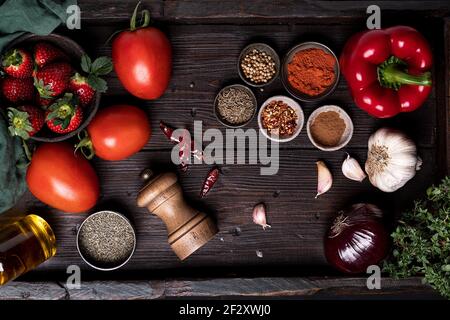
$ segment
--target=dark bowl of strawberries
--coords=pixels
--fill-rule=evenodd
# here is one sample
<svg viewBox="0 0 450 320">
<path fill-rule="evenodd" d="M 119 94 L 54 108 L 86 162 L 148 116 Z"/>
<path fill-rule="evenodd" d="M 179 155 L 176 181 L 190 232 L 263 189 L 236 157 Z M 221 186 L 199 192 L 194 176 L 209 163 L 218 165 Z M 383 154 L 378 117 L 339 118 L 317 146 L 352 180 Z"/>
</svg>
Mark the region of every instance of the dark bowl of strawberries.
<svg viewBox="0 0 450 320">
<path fill-rule="evenodd" d="M 97 59 L 93 62 L 76 42 L 62 35 L 54 34 L 43 36 L 32 34 L 25 34 L 10 43 L 2 53 L 1 60 L 2 77 L 0 81 L 1 97 L 1 109 L 7 109 L 10 133 L 26 140 L 30 139 L 43 142 L 56 142 L 68 139 L 75 136 L 86 127 L 95 115 L 98 109 L 101 95 L 106 89 L 106 82 L 99 77 L 112 71 L 112 65 L 110 59 L 103 57 Z"/>
</svg>

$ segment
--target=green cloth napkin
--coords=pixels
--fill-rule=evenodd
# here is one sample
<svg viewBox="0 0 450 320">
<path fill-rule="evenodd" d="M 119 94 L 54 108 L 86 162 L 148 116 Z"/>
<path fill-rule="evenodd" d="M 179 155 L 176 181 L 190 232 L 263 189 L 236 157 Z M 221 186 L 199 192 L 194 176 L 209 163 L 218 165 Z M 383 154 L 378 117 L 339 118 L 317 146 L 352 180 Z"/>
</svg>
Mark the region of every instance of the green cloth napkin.
<svg viewBox="0 0 450 320">
<path fill-rule="evenodd" d="M 2 110 L 0 113 L 0 214 L 14 206 L 25 191 L 26 187 L 25 177 L 27 165 L 27 159 L 22 146 L 21 141 L 18 137 L 13 137 L 9 134 L 7 126 L 8 126 L 5 114 Z"/>
<path fill-rule="evenodd" d="M 68 6 L 77 4 L 77 0 L 50 1 L 52 0 L 0 0 L 0 53 L 8 43 L 26 32 L 30 32 L 40 35 L 48 35 L 62 23 L 66 23 L 67 15 L 66 11 Z"/>
<path fill-rule="evenodd" d="M 68 6 L 76 4 L 76 0 L 53 1 L 47 0 L 0 0 L 0 52 L 11 41 L 27 32 L 43 35 L 49 34 L 61 24 L 66 22 L 67 18 L 66 10 Z M 26 190 L 26 186 L 25 177 L 27 160 L 19 138 L 10 136 L 6 117 L 4 107 L 0 104 L 0 214 L 14 206 Z"/>
</svg>

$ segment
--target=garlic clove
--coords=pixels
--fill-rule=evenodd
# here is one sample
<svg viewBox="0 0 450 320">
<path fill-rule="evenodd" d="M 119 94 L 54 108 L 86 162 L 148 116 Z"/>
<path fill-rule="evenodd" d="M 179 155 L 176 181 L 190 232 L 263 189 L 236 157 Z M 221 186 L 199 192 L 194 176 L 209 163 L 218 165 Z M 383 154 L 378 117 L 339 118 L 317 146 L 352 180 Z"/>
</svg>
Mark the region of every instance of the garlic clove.
<svg viewBox="0 0 450 320">
<path fill-rule="evenodd" d="M 347 157 L 344 161 L 342 165 L 342 173 L 343 173 L 345 177 L 352 180 L 361 182 L 366 178 L 366 174 L 365 173 L 362 169 L 358 162 L 347 153 Z"/>
<path fill-rule="evenodd" d="M 421 158 L 422 157 L 417 157 L 417 162 L 415 168 L 416 171 L 420 171 L 422 166 L 423 162 Z"/>
<path fill-rule="evenodd" d="M 268 223 L 267 225 L 266 216 L 266 208 L 264 203 L 260 203 L 256 205 L 255 206 L 253 210 L 253 221 L 254 223 L 259 225 L 262 226 L 263 230 L 264 230 L 267 228 L 271 228 L 271 227 Z"/>
<path fill-rule="evenodd" d="M 330 171 L 326 165 L 323 161 L 318 161 L 316 162 L 318 173 L 318 178 L 317 193 L 315 197 L 316 199 L 321 195 L 325 193 L 331 188 L 333 180 L 332 176 Z"/>
</svg>

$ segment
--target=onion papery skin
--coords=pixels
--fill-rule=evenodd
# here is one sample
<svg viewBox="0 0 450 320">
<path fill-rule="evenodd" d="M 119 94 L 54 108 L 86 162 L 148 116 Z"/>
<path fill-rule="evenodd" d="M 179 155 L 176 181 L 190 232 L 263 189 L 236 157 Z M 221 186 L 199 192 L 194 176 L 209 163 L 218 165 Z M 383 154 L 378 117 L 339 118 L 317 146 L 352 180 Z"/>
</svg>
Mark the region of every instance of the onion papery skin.
<svg viewBox="0 0 450 320">
<path fill-rule="evenodd" d="M 382 213 L 376 206 L 368 204 L 355 204 L 346 211 L 340 212 L 340 214 L 333 223 L 325 239 L 325 255 L 329 263 L 334 267 L 342 272 L 354 274 L 357 273 L 365 273 L 369 265 L 376 265 L 382 261 L 387 255 L 390 247 L 389 235 L 382 221 Z"/>
</svg>

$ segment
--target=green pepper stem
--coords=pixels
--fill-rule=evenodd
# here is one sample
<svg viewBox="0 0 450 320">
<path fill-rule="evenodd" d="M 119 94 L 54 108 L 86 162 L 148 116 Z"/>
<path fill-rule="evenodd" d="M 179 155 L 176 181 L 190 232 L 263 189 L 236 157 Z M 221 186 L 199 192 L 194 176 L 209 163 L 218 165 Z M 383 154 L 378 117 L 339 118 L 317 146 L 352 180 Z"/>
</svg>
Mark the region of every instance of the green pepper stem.
<svg viewBox="0 0 450 320">
<path fill-rule="evenodd" d="M 148 26 L 150 22 L 150 12 L 147 10 L 142 10 L 141 13 L 141 22 L 143 19 L 143 23 L 139 26 L 137 28 L 136 24 L 138 8 L 141 2 L 139 1 L 136 6 L 133 13 L 132 17 L 130 21 L 130 29 L 131 31 L 135 31 L 137 29 L 144 28 Z"/>
<path fill-rule="evenodd" d="M 397 58 L 392 56 L 380 65 L 379 65 L 377 70 L 379 82 L 383 86 L 397 90 L 399 89 L 402 84 L 415 85 L 432 86 L 432 77 L 431 72 L 425 72 L 421 74 L 417 75 L 412 75 L 407 72 L 407 67 L 406 63 Z"/>
<path fill-rule="evenodd" d="M 76 153 L 79 149 L 83 155 L 86 159 L 90 160 L 94 157 L 95 153 L 92 142 L 86 130 L 84 130 L 78 134 L 78 138 L 81 139 L 79 143 L 75 145 L 75 148 L 74 153 Z M 83 135 L 84 137 L 81 136 Z"/>
<path fill-rule="evenodd" d="M 392 64 L 384 68 L 384 76 L 386 81 L 395 83 L 406 84 L 419 85 L 430 86 L 432 83 L 431 76 L 431 72 L 425 72 L 419 75 L 412 75 L 408 73 L 403 71 L 398 65 Z"/>
<path fill-rule="evenodd" d="M 141 15 L 141 21 L 144 20 L 143 24 L 141 26 L 137 27 L 136 28 L 137 10 L 140 4 L 140 2 L 139 1 L 134 10 L 132 17 L 130 21 L 130 31 L 134 31 L 137 29 L 148 27 L 148 26 L 150 22 L 150 12 L 147 10 L 142 10 Z M 104 45 L 106 45 L 118 34 L 124 31 L 125 30 L 118 30 L 111 34 L 105 42 Z M 40 95 L 43 96 L 43 94 Z"/>
</svg>

